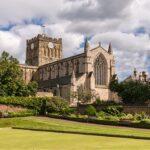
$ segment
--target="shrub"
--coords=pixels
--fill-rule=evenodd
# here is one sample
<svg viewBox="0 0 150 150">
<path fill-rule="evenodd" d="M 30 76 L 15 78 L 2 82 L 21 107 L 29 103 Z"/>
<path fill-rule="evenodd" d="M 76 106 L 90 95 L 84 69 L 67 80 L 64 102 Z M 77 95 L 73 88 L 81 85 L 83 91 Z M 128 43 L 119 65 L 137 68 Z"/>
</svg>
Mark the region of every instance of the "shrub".
<svg viewBox="0 0 150 150">
<path fill-rule="evenodd" d="M 96 98 L 95 102 L 92 104 L 97 105 L 102 105 L 103 103 L 102 99 L 101 101 L 100 98 Z"/>
<path fill-rule="evenodd" d="M 145 119 L 139 122 L 145 124 L 143 123 L 148 124 L 149 124 L 150 126 L 150 119 Z"/>
<path fill-rule="evenodd" d="M 19 61 L 15 58 L 9 55 L 10 54 L 4 51 L 1 55 L 0 58 L 0 96 L 32 96 L 36 94 L 37 92 L 38 84 L 36 82 L 32 82 L 27 85 L 25 83 L 23 80 L 22 76 L 23 74 L 19 65 Z"/>
<path fill-rule="evenodd" d="M 39 113 L 41 115 L 45 115 L 46 113 L 46 107 L 48 99 L 49 98 L 42 98 L 42 101 Z"/>
<path fill-rule="evenodd" d="M 3 116 L 3 114 L 0 110 L 0 118 L 4 117 Z"/>
<path fill-rule="evenodd" d="M 50 113 L 57 113 L 67 115 L 71 113 L 71 108 L 70 110 L 68 102 L 63 99 L 59 97 L 52 97 L 50 101 L 47 101 L 46 108 L 47 112 Z"/>
<path fill-rule="evenodd" d="M 148 116 L 144 113 L 146 112 L 143 112 L 139 114 L 135 114 L 134 116 L 134 120 L 136 120 L 140 121 L 146 119 L 148 119 Z"/>
<path fill-rule="evenodd" d="M 109 115 L 111 116 L 108 115 L 106 117 L 105 115 L 105 120 L 115 121 L 119 121 L 119 118 L 117 116 L 113 116 Z"/>
<path fill-rule="evenodd" d="M 32 109 L 36 110 L 40 115 L 45 115 L 47 110 L 48 113 L 54 113 L 65 114 L 69 114 L 73 111 L 69 108 L 69 106 L 68 102 L 63 99 L 59 97 L 55 97 L 49 98 L 45 97 L 41 98 L 43 97 L 0 97 L 0 104 L 11 105 L 16 106 L 20 106 L 25 108 Z"/>
<path fill-rule="evenodd" d="M 121 106 L 109 106 L 105 108 L 104 107 L 103 111 L 108 114 L 111 115 L 120 115 L 122 113 L 123 109 L 123 107 Z"/>
<path fill-rule="evenodd" d="M 134 105 L 137 104 L 135 105 L 139 104 L 137 105 L 145 104 L 145 103 L 149 98 L 150 100 L 150 84 L 146 83 L 143 83 L 139 81 L 130 81 L 126 82 L 124 81 L 120 83 L 119 84 L 117 80 L 112 80 L 114 81 L 111 81 L 110 85 L 110 89 L 113 91 L 118 93 L 118 94 L 122 99 L 122 101 L 126 104 L 130 104 Z"/>
<path fill-rule="evenodd" d="M 95 94 L 94 93 L 90 91 L 85 89 L 83 85 L 80 85 L 77 90 L 77 92 L 73 92 L 73 94 L 71 94 L 71 97 L 77 99 L 79 103 L 84 103 L 84 104 L 88 103 L 93 99 L 95 99 Z"/>
<path fill-rule="evenodd" d="M 100 110 L 97 114 L 97 115 L 100 119 L 104 119 L 105 117 L 105 112 L 101 111 Z"/>
<path fill-rule="evenodd" d="M 94 106 L 91 105 L 87 106 L 87 107 L 85 111 L 85 114 L 89 116 L 96 116 L 96 110 Z"/>
<path fill-rule="evenodd" d="M 133 120 L 134 118 L 135 117 L 131 114 L 126 114 L 128 115 L 124 114 L 120 119 L 121 120 Z"/>
<path fill-rule="evenodd" d="M 71 107 L 70 108 L 70 113 L 72 114 L 76 114 L 77 112 L 77 108 Z"/>
<path fill-rule="evenodd" d="M 45 98 L 31 97 L 0 97 L 0 104 L 9 105 L 15 106 L 19 106 L 30 109 L 33 109 L 37 111 L 41 114 L 41 113 L 43 110 L 43 103 L 45 103 L 45 101 L 49 101 L 51 99 L 44 97 Z"/>
</svg>

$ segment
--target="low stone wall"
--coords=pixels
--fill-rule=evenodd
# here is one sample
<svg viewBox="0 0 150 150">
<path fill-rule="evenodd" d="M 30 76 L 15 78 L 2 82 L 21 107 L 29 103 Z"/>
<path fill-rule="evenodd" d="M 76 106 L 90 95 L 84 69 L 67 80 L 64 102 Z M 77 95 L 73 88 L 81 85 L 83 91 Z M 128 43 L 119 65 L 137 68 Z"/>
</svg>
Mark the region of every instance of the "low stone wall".
<svg viewBox="0 0 150 150">
<path fill-rule="evenodd" d="M 37 92 L 36 96 L 39 97 L 52 97 L 53 95 L 53 93 L 51 92 Z"/>
<path fill-rule="evenodd" d="M 145 112 L 146 114 L 150 115 L 150 107 L 146 106 L 124 106 L 123 109 L 124 113 L 131 113 L 132 114 Z"/>
</svg>

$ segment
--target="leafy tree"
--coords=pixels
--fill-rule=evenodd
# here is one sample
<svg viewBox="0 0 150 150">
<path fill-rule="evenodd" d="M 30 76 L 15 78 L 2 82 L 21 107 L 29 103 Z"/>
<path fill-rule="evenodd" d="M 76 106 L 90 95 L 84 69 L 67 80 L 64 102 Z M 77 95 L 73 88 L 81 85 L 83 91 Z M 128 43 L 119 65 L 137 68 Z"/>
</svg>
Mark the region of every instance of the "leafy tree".
<svg viewBox="0 0 150 150">
<path fill-rule="evenodd" d="M 84 88 L 82 84 L 81 86 L 78 87 L 77 92 L 77 97 L 79 102 L 83 103 L 87 103 L 91 102 L 91 100 L 95 98 L 94 92 L 93 94 L 91 91 L 90 91 Z"/>
<path fill-rule="evenodd" d="M 96 98 L 96 94 L 95 94 L 89 90 L 86 89 L 82 86 L 84 85 L 80 85 L 77 90 L 78 91 L 70 93 L 70 95 L 71 99 L 75 99 L 80 103 L 87 103 L 91 102 L 91 100 Z"/>
<path fill-rule="evenodd" d="M 35 95 L 37 92 L 38 85 L 37 82 L 33 81 L 31 82 L 27 85 L 27 86 L 29 93 L 29 95 L 34 96 L 35 96 Z"/>
<path fill-rule="evenodd" d="M 23 82 L 22 76 L 22 72 L 19 66 L 19 61 L 15 58 L 9 55 L 10 54 L 4 51 L 1 55 L 0 58 L 0 96 L 24 96 L 35 95 L 37 90 L 37 85 L 34 81 L 32 84 L 32 82 L 27 85 Z"/>
<path fill-rule="evenodd" d="M 113 77 L 112 78 L 109 86 L 111 91 L 115 92 L 119 89 L 117 89 L 119 84 L 118 82 L 117 75 L 113 75 Z"/>
<path fill-rule="evenodd" d="M 148 100 L 150 99 L 150 85 L 147 83 L 143 83 L 139 81 L 132 81 L 117 83 L 117 81 L 112 80 L 110 84 L 110 89 L 113 91 L 118 93 L 118 94 L 122 99 L 125 104 L 143 104 Z"/>
</svg>

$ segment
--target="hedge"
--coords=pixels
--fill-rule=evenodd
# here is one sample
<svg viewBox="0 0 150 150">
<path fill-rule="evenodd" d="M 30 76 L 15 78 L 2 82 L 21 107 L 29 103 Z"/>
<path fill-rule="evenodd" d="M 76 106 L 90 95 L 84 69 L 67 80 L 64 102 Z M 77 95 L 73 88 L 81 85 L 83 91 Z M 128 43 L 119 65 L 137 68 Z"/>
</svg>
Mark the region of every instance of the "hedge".
<svg viewBox="0 0 150 150">
<path fill-rule="evenodd" d="M 63 99 L 59 97 L 50 97 L 52 98 L 44 97 L 0 97 L 0 104 L 16 106 L 18 106 L 26 108 L 35 110 L 41 115 L 45 115 L 47 111 L 48 112 L 53 112 L 65 114 L 68 114 L 70 110 L 69 107 L 68 103 Z"/>
<path fill-rule="evenodd" d="M 38 111 L 41 111 L 41 109 L 43 106 L 45 102 L 45 101 L 49 100 L 49 99 L 45 97 L 46 98 L 31 97 L 0 97 L 0 104 L 9 105 L 15 106 L 19 106 L 24 107 L 30 109 L 34 109 Z"/>
<path fill-rule="evenodd" d="M 51 114 L 46 115 L 51 118 L 62 119 L 73 121 L 88 123 L 98 124 L 105 125 L 120 126 L 124 126 L 128 127 L 139 128 L 150 129 L 150 123 L 145 121 L 137 122 L 127 122 L 129 123 L 125 122 L 116 121 L 106 120 L 100 120 L 92 118 L 80 118 L 67 116 L 57 115 Z"/>
</svg>

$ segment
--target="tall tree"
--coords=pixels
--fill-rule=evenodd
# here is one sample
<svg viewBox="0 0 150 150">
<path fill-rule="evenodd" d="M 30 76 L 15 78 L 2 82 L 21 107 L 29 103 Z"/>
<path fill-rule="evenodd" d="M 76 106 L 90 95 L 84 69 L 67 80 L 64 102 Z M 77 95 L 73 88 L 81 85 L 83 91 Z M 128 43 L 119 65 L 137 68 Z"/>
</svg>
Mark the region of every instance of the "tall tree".
<svg viewBox="0 0 150 150">
<path fill-rule="evenodd" d="M 25 85 L 25 83 L 23 81 L 21 68 L 19 66 L 19 61 L 15 58 L 9 55 L 10 54 L 4 51 L 1 55 L 0 58 L 0 96 L 28 96 L 32 94 L 33 96 L 36 92 L 37 88 L 37 84 L 35 83 L 31 84 L 31 82 L 29 85 Z"/>
<path fill-rule="evenodd" d="M 143 104 L 148 100 L 150 100 L 150 85 L 149 83 L 145 83 L 138 81 L 131 81 L 118 83 L 118 81 L 116 80 L 112 80 L 110 84 L 110 87 L 111 91 L 115 92 L 119 93 L 118 94 L 122 99 L 122 101 L 126 104 Z"/>
</svg>

